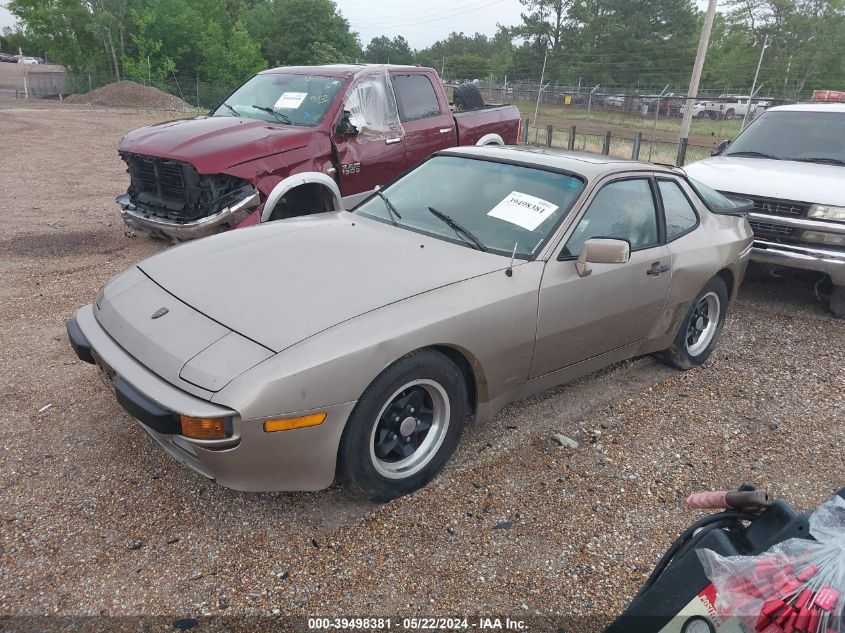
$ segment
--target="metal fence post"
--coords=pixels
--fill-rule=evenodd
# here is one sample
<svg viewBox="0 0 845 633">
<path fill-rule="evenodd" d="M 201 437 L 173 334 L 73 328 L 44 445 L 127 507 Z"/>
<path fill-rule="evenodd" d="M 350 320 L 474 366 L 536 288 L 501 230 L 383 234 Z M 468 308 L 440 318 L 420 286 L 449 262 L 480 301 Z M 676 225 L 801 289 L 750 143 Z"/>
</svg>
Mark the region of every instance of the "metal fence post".
<svg viewBox="0 0 845 633">
<path fill-rule="evenodd" d="M 684 166 L 685 162 L 686 155 L 688 143 L 688 138 L 685 137 L 680 139 L 676 161 L 676 166 Z"/>
<path fill-rule="evenodd" d="M 550 148 L 552 147 L 553 133 L 553 126 L 548 124 L 547 128 L 546 133 L 547 131 L 546 138 L 546 147 Z"/>
<path fill-rule="evenodd" d="M 609 155 L 611 138 L 611 132 L 612 131 L 608 130 L 605 135 L 603 147 L 602 152 L 603 155 Z"/>
<path fill-rule="evenodd" d="M 642 132 L 638 131 L 635 136 L 633 144 L 632 152 L 631 156 L 632 160 L 639 160 L 642 136 Z"/>
<path fill-rule="evenodd" d="M 528 142 L 528 132 L 529 120 L 530 119 L 526 118 L 523 123 L 522 132 L 522 144 L 526 145 Z"/>
<path fill-rule="evenodd" d="M 571 126 L 568 144 L 568 149 L 571 151 L 575 149 L 576 125 Z"/>
</svg>

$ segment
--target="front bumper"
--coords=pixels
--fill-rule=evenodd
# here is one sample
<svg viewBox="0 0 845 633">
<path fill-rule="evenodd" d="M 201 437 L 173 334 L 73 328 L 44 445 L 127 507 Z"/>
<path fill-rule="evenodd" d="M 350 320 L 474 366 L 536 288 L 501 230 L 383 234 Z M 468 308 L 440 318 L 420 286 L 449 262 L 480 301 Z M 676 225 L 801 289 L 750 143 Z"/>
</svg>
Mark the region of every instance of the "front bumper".
<svg viewBox="0 0 845 633">
<path fill-rule="evenodd" d="M 829 275 L 833 284 L 839 286 L 845 286 L 845 251 L 826 248 L 803 246 L 770 242 L 762 240 L 755 240 L 751 255 L 751 259 L 756 262 L 794 268 L 821 272 Z"/>
<path fill-rule="evenodd" d="M 293 412 L 279 417 L 298 416 L 323 411 L 328 415 L 320 426 L 269 433 L 263 431 L 264 418 L 241 420 L 236 411 L 191 395 L 173 386 L 145 368 L 113 341 L 96 320 L 92 305 L 80 309 L 66 325 L 71 345 L 80 360 L 99 365 L 114 389 L 118 402 L 167 453 L 184 465 L 225 487 L 246 491 L 284 491 L 318 490 L 328 487 L 334 480 L 338 445 L 347 420 L 356 402 L 351 402 L 309 411 Z M 178 417 L 180 413 L 194 417 L 232 417 L 232 436 L 223 440 L 193 440 L 179 434 Z"/>
<path fill-rule="evenodd" d="M 181 223 L 147 214 L 143 210 L 132 203 L 128 194 L 121 195 L 115 200 L 121 208 L 121 214 L 126 225 L 132 229 L 149 234 L 155 237 L 178 241 L 198 238 L 212 235 L 232 227 L 244 220 L 260 203 L 260 195 L 255 192 L 215 214 L 195 221 Z"/>
</svg>

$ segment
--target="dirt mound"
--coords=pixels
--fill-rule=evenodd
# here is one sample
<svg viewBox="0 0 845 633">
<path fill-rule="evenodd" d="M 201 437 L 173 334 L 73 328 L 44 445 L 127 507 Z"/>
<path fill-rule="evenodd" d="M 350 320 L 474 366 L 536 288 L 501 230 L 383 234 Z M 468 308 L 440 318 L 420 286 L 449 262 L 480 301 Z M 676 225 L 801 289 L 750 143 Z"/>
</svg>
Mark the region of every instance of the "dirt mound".
<svg viewBox="0 0 845 633">
<path fill-rule="evenodd" d="M 194 107 L 181 99 L 156 88 L 139 84 L 131 81 L 119 81 L 91 91 L 87 93 L 71 95 L 65 100 L 67 103 L 119 107 L 130 107 L 156 109 L 183 112 L 194 111 Z"/>
</svg>

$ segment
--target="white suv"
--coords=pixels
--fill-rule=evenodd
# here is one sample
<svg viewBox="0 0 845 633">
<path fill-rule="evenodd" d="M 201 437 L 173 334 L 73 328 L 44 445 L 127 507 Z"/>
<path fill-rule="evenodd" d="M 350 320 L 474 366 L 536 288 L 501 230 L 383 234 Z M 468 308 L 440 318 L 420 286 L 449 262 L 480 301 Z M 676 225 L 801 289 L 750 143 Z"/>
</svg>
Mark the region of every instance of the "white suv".
<svg viewBox="0 0 845 633">
<path fill-rule="evenodd" d="M 770 108 L 754 120 L 736 139 L 719 144 L 712 157 L 689 165 L 685 169 L 688 175 L 721 192 L 752 199 L 755 207 L 747 216 L 756 236 L 751 259 L 763 263 L 817 271 L 829 275 L 833 287 L 829 305 L 836 316 L 845 319 L 845 104 L 802 104 Z"/>
</svg>

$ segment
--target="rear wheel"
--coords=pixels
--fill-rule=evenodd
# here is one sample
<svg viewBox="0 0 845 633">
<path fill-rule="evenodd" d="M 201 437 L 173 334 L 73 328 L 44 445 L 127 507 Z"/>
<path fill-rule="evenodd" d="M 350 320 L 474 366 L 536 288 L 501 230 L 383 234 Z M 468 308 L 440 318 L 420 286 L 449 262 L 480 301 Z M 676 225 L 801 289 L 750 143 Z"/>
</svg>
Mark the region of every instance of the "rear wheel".
<svg viewBox="0 0 845 633">
<path fill-rule="evenodd" d="M 412 492 L 424 486 L 441 470 L 456 448 L 468 414 L 469 404 L 465 379 L 455 364 L 444 355 L 434 350 L 422 350 L 402 358 L 379 375 L 360 398 L 344 430 L 339 451 L 339 469 L 342 479 L 355 490 L 372 499 L 384 501 Z"/>
<path fill-rule="evenodd" d="M 687 370 L 701 365 L 709 358 L 719 338 L 724 322 L 728 305 L 728 292 L 725 283 L 719 276 L 711 278 L 694 300 L 677 334 L 672 346 L 658 355 L 665 363 L 682 370 Z"/>
</svg>

